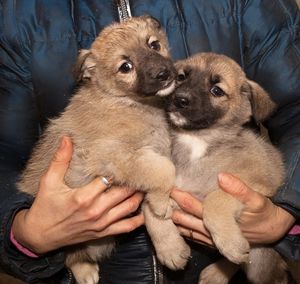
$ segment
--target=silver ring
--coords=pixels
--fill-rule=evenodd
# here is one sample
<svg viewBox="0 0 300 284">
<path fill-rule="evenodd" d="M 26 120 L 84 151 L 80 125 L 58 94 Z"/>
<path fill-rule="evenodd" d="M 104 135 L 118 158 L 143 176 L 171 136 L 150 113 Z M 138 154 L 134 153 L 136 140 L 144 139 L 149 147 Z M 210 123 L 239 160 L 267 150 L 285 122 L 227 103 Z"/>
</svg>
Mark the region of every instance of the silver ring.
<svg viewBox="0 0 300 284">
<path fill-rule="evenodd" d="M 102 183 L 104 184 L 109 188 L 110 187 L 112 183 L 111 184 L 111 179 L 109 178 L 107 178 L 103 176 L 101 178 Z"/>
</svg>

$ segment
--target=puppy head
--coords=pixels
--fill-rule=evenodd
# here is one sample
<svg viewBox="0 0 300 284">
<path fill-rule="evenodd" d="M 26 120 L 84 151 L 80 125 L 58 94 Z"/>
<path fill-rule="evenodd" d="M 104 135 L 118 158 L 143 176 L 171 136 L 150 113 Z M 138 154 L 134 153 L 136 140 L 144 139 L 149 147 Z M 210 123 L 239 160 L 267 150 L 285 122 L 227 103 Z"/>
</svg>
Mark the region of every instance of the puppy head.
<svg viewBox="0 0 300 284">
<path fill-rule="evenodd" d="M 176 63 L 178 74 L 177 80 L 178 86 L 168 101 L 167 108 L 168 116 L 172 124 L 178 127 L 186 129 L 202 129 L 212 127 L 242 125 L 249 121 L 252 115 L 256 121 L 261 121 L 268 117 L 274 109 L 275 105 L 271 100 L 266 92 L 257 84 L 247 79 L 244 73 L 239 65 L 231 59 L 223 55 L 219 55 L 212 53 L 201 53 L 186 60 L 183 60 Z"/>
<path fill-rule="evenodd" d="M 105 28 L 96 39 L 92 45 L 90 50 L 85 50 L 80 53 L 76 69 L 79 80 L 83 80 L 91 82 L 99 87 L 109 90 L 113 90 L 114 95 L 120 96 L 129 95 L 137 95 L 142 96 L 159 95 L 163 96 L 171 93 L 175 87 L 176 70 L 169 55 L 167 38 L 158 21 L 151 17 L 146 16 L 132 18 L 121 23 L 115 23 Z"/>
</svg>

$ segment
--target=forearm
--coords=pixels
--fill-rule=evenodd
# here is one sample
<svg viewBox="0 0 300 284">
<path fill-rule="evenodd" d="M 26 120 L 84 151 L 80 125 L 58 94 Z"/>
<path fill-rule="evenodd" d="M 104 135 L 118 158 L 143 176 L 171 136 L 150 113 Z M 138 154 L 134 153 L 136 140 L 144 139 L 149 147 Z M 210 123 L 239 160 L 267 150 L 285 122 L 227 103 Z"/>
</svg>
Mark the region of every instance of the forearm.
<svg viewBox="0 0 300 284">
<path fill-rule="evenodd" d="M 25 208 L 29 208 L 32 202 L 32 198 L 24 194 L 18 194 L 2 202 L 0 209 L 1 230 L 0 235 L 0 265 L 6 272 L 22 279 L 25 281 L 30 282 L 47 278 L 55 274 L 64 267 L 64 253 L 59 251 L 54 252 L 38 258 L 32 258 L 27 256 L 18 250 L 10 241 L 10 232 L 13 220 L 16 213 Z"/>
</svg>

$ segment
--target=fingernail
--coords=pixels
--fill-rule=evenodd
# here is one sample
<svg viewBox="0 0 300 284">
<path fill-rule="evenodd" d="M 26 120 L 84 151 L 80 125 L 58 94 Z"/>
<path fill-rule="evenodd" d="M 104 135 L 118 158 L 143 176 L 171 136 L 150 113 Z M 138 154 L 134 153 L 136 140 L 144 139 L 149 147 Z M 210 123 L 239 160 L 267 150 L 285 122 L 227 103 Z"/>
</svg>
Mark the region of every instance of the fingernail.
<svg viewBox="0 0 300 284">
<path fill-rule="evenodd" d="M 59 150 L 62 150 L 66 147 L 67 143 L 65 135 L 64 137 L 62 137 L 60 144 Z"/>
<path fill-rule="evenodd" d="M 219 183 L 223 184 L 224 185 L 229 185 L 231 182 L 231 176 L 229 174 L 225 173 L 219 173 L 218 175 L 218 179 Z"/>
</svg>

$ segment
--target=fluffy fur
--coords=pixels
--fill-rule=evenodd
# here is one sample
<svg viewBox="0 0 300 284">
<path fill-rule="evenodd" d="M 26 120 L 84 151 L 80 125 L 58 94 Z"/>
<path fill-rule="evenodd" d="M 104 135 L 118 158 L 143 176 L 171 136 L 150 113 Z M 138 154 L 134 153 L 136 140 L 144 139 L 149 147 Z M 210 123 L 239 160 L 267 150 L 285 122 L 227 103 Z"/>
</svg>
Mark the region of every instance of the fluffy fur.
<svg viewBox="0 0 300 284">
<path fill-rule="evenodd" d="M 89 50 L 84 50 L 80 53 L 75 71 L 80 75 L 79 80 L 84 82 L 72 99 L 64 112 L 57 118 L 52 120 L 35 148 L 18 185 L 20 190 L 33 195 L 37 193 L 41 176 L 45 173 L 62 136 L 68 135 L 72 138 L 74 151 L 71 163 L 66 175 L 66 184 L 72 188 L 84 186 L 98 176 L 113 176 L 114 184 L 123 185 L 146 192 L 143 208 L 146 218 L 146 225 L 162 262 L 175 269 L 178 263 L 185 263 L 190 253 L 189 247 L 181 240 L 181 246 L 172 249 L 171 254 L 164 246 L 163 241 L 167 233 L 158 229 L 161 220 L 158 216 L 164 217 L 169 207 L 169 194 L 175 180 L 175 168 L 170 159 L 170 138 L 162 104 L 162 97 L 174 91 L 176 71 L 170 58 L 165 34 L 156 20 L 147 16 L 130 19 L 120 24 L 113 24 L 102 31 Z M 98 268 L 97 261 L 110 254 L 114 246 L 114 238 L 105 238 L 70 247 L 66 262 L 73 272 L 78 283 L 98 283 Z M 175 226 L 170 222 L 169 226 L 176 230 Z"/>
<path fill-rule="evenodd" d="M 246 126 L 253 117 L 259 123 L 270 115 L 276 106 L 265 91 L 256 83 L 247 79 L 240 66 L 228 57 L 211 53 L 200 53 L 186 60 L 180 61 L 176 64 L 179 85 L 169 101 L 167 109 L 169 119 L 173 127 L 173 149 L 172 155 L 176 170 L 176 185 L 193 193 L 203 200 L 203 220 L 205 225 L 211 233 L 214 243 L 222 254 L 227 258 L 209 266 L 201 273 L 200 283 L 227 283 L 239 266 L 235 264 L 241 264 L 249 279 L 253 283 L 287 283 L 285 263 L 272 248 L 264 247 L 254 247 L 250 249 L 248 241 L 243 237 L 237 223 L 243 204 L 218 188 L 217 174 L 226 171 L 240 178 L 250 187 L 266 196 L 272 196 L 283 182 L 284 174 L 283 162 L 278 150 Z"/>
</svg>

